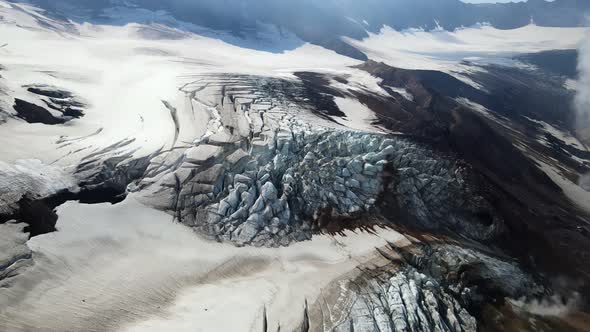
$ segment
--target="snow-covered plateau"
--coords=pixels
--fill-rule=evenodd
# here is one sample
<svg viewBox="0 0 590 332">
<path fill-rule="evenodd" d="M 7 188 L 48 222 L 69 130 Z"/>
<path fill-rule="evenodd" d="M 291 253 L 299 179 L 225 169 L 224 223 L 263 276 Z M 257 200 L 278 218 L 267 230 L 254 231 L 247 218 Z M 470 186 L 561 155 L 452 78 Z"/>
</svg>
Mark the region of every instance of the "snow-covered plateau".
<svg viewBox="0 0 590 332">
<path fill-rule="evenodd" d="M 509 331 L 577 331 L 590 321 L 585 304 L 590 278 L 590 194 L 583 184 L 590 171 L 590 144 L 576 134 L 570 107 L 577 88 L 574 80 L 519 56 L 576 50 L 588 29 L 529 25 L 507 31 L 481 25 L 449 31 L 414 29 L 396 31 L 387 26 L 363 39 L 341 39 L 371 59 L 364 62 L 304 41 L 278 27 L 265 26 L 264 47 L 256 48 L 258 39 L 178 21 L 164 12 L 131 7 L 107 10 L 98 24 L 60 16 L 26 3 L 0 1 L 0 331 Z M 290 45 L 279 52 L 269 52 L 269 45 Z"/>
</svg>

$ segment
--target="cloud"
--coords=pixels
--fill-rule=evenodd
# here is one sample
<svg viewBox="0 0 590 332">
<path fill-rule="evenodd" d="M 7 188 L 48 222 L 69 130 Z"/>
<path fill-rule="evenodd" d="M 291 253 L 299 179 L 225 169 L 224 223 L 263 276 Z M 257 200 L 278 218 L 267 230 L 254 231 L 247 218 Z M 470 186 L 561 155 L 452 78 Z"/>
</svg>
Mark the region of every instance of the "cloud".
<svg viewBox="0 0 590 332">
<path fill-rule="evenodd" d="M 524 311 L 535 315 L 542 316 L 564 317 L 573 312 L 577 311 L 581 302 L 581 298 L 579 293 L 572 293 L 568 298 L 563 298 L 557 295 L 545 298 L 527 301 L 523 299 L 519 300 L 515 300 L 509 299 L 509 303 L 515 308 L 521 311 Z"/>
<path fill-rule="evenodd" d="M 590 140 L 590 35 L 588 35 L 579 48 L 578 68 L 579 76 L 579 80 L 577 84 L 577 93 L 575 98 L 576 116 L 576 131 L 581 138 L 587 142 Z"/>
<path fill-rule="evenodd" d="M 579 77 L 576 86 L 575 106 L 576 112 L 576 119 L 575 128 L 577 136 L 583 144 L 590 146 L 590 34 L 589 32 L 579 48 L 578 61 L 578 73 Z M 581 176 L 577 184 L 586 191 L 590 191 L 590 173 Z"/>
</svg>

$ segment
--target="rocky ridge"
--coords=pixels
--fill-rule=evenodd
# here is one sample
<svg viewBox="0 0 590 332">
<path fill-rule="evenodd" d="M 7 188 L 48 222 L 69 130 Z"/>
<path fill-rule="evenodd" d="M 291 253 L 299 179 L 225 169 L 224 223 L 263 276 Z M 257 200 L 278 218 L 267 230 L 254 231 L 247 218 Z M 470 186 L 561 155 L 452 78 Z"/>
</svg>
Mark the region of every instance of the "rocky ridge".
<svg viewBox="0 0 590 332">
<path fill-rule="evenodd" d="M 16 113 L 15 116 L 29 123 L 39 123 L 51 125 L 63 124 L 74 119 L 81 118 L 84 114 L 83 110 L 86 106 L 84 102 L 70 92 L 52 86 L 42 85 L 31 85 L 21 87 L 26 89 L 27 95 L 39 100 L 37 104 L 23 99 L 15 98 L 13 108 Z M 38 105 L 42 102 L 46 107 Z"/>
</svg>

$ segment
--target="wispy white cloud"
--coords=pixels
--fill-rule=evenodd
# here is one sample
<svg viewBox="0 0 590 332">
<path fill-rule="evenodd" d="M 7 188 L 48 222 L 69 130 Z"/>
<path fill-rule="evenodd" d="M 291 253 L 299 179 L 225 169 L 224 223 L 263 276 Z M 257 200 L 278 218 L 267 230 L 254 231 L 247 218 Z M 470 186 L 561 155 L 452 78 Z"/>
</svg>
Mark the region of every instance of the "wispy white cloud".
<svg viewBox="0 0 590 332">
<path fill-rule="evenodd" d="M 576 87 L 575 107 L 576 109 L 576 131 L 579 138 L 587 145 L 590 140 L 590 35 L 589 33 L 579 47 L 578 64 L 578 68 L 579 78 Z M 580 178 L 579 185 L 586 190 L 590 190 L 590 174 L 586 174 Z"/>
<path fill-rule="evenodd" d="M 579 76 L 576 86 L 575 109 L 576 107 L 576 130 L 579 137 L 587 144 L 590 140 L 590 32 L 580 44 L 578 60 L 578 72 Z"/>
</svg>

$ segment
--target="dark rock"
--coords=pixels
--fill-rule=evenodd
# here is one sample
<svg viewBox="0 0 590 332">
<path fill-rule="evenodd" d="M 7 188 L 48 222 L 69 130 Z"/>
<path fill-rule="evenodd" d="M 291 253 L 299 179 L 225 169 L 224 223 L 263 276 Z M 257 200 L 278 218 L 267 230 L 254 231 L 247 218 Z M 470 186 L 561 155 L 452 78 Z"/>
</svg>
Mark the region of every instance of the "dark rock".
<svg viewBox="0 0 590 332">
<path fill-rule="evenodd" d="M 35 94 L 48 97 L 61 99 L 72 98 L 73 96 L 70 92 L 62 90 L 57 89 L 53 89 L 49 87 L 37 86 L 33 87 L 30 87 L 26 90 L 28 91 Z"/>
<path fill-rule="evenodd" d="M 55 117 L 46 109 L 37 105 L 30 103 L 20 99 L 15 99 L 15 103 L 13 107 L 17 113 L 17 117 L 21 118 L 29 123 L 41 123 L 49 125 L 63 124 L 67 121 L 62 118 Z"/>
<path fill-rule="evenodd" d="M 31 237 L 52 232 L 55 231 L 55 227 L 58 217 L 54 211 L 52 206 L 48 205 L 44 200 L 32 200 L 24 196 L 18 203 L 19 209 L 18 214 L 12 218 L 30 225 L 25 230 L 25 232 L 29 232 Z"/>
</svg>

